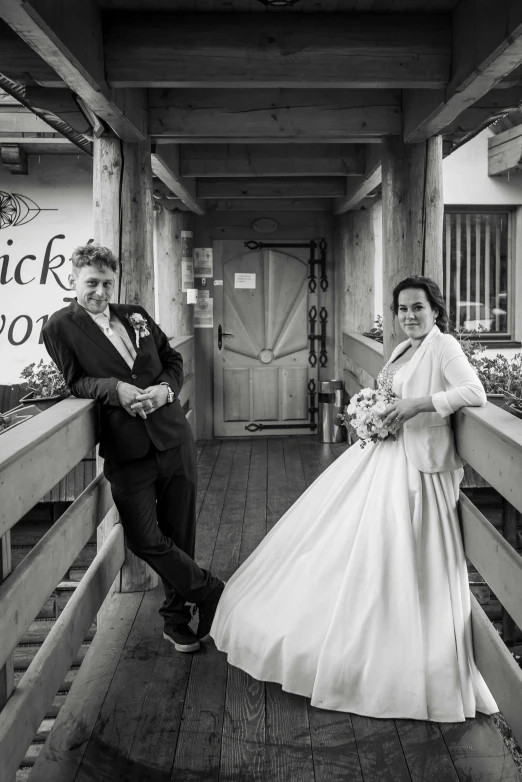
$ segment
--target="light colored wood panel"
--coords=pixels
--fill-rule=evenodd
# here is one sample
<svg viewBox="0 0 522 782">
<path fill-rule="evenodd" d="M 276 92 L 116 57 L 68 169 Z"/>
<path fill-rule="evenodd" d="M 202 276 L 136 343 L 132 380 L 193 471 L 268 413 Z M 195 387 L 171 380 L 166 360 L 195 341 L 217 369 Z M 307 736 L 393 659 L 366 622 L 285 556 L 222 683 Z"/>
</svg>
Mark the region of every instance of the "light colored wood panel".
<svg viewBox="0 0 522 782">
<path fill-rule="evenodd" d="M 518 626 L 522 626 L 522 606 L 520 598 L 522 594 L 522 557 L 505 539 L 461 491 L 460 500 L 460 514 L 465 550 L 468 557 Z"/>
<path fill-rule="evenodd" d="M 334 177 L 327 178 L 317 177 L 303 178 L 299 177 L 281 178 L 265 178 L 253 179 L 202 179 L 197 181 L 197 196 L 204 199 L 226 198 L 258 199 L 263 198 L 269 199 L 318 198 L 336 198 L 344 195 L 346 186 L 344 178 Z"/>
<path fill-rule="evenodd" d="M 307 420 L 309 416 L 308 412 L 309 400 L 307 391 L 308 371 L 307 367 L 300 367 L 298 368 L 285 368 L 281 370 L 282 390 L 281 398 L 282 404 L 282 413 L 281 417 L 283 421 L 296 420 Z"/>
<path fill-rule="evenodd" d="M 367 145 L 365 148 L 365 168 L 363 177 L 347 181 L 346 195 L 335 202 L 334 211 L 335 214 L 340 214 L 353 209 L 373 191 L 377 187 L 381 184 L 382 178 L 382 170 L 381 165 L 382 153 L 381 144 L 376 145 Z"/>
<path fill-rule="evenodd" d="M 130 141 L 144 141 L 147 136 L 146 121 L 145 90 L 110 90 L 105 80 L 104 71 L 103 38 L 100 12 L 94 0 L 69 0 L 57 2 L 40 2 L 36 7 L 21 0 L 4 0 L 0 7 L 0 16 L 43 60 L 51 66 L 76 95 L 83 99 L 92 111 L 107 122 L 120 137 Z"/>
<path fill-rule="evenodd" d="M 498 704 L 499 708 L 509 725 L 516 740 L 522 743 L 522 671 L 517 664 L 473 594 L 471 595 L 473 638 L 474 654 L 477 665 Z"/>
<path fill-rule="evenodd" d="M 52 700 L 87 632 L 124 559 L 123 531 L 121 525 L 116 525 L 81 582 L 24 676 L 0 715 L 0 770 L 2 778 L 10 779 L 16 771 Z"/>
<path fill-rule="evenodd" d="M 290 145 L 278 144 L 233 144 L 210 144 L 208 145 L 180 145 L 180 171 L 184 177 L 215 177 L 292 176 L 362 176 L 364 172 L 364 145 L 334 144 L 313 145 L 305 144 Z"/>
<path fill-rule="evenodd" d="M 186 90 L 151 91 L 149 95 L 149 133 L 156 138 L 186 140 L 192 144 L 208 138 L 208 143 L 231 140 L 240 143 L 250 140 L 260 143 L 269 140 L 308 142 L 349 142 L 353 135 L 362 139 L 400 133 L 401 129 L 400 92 L 393 90 L 315 90 L 277 89 L 246 90 L 198 89 L 186 94 Z M 161 150 L 162 145 L 155 148 Z"/>
<path fill-rule="evenodd" d="M 286 14 L 179 15 L 143 14 L 138 17 L 128 13 L 109 17 L 104 28 L 107 77 L 112 86 L 187 87 L 219 85 L 226 87 L 277 85 L 299 85 L 303 87 L 354 87 L 407 86 L 444 87 L 450 71 L 450 34 L 448 17 L 432 14 L 428 25 L 422 16 L 406 14 L 394 15 L 325 16 L 318 19 L 308 14 L 290 16 Z"/>
<path fill-rule="evenodd" d="M 110 486 L 103 476 L 99 475 L 58 520 L 27 555 L 8 581 L 0 586 L 0 602 L 5 630 L 0 636 L 0 667 L 20 641 L 48 597 L 62 578 L 64 573 L 90 539 L 99 524 L 109 511 L 113 504 Z"/>
<path fill-rule="evenodd" d="M 225 369 L 223 372 L 223 405 L 224 421 L 248 421 L 251 419 L 250 414 L 250 378 L 249 369 Z"/>
<path fill-rule="evenodd" d="M 463 459 L 499 492 L 512 505 L 522 512 L 522 483 L 520 479 L 522 456 L 522 421 L 510 414 L 489 403 L 483 408 L 462 408 L 454 417 L 454 427 L 457 450 Z"/>
<path fill-rule="evenodd" d="M 181 336 L 174 336 L 169 341 L 170 346 L 179 353 L 182 357 L 184 365 L 194 359 L 194 335 L 183 335 Z"/>
<path fill-rule="evenodd" d="M 488 139 L 488 175 L 493 176 L 505 174 L 513 170 L 519 170 L 522 166 L 522 126 L 518 125 L 492 138 Z"/>
<path fill-rule="evenodd" d="M 52 132 L 53 128 L 42 119 L 28 110 L 20 111 L 7 111 L 0 112 L 0 126 L 3 133 L 47 133 Z"/>
<path fill-rule="evenodd" d="M 93 448 L 97 441 L 97 425 L 96 402 L 69 398 L 26 422 L 23 426 L 2 435 L 0 459 L 0 492 L 2 499 L 0 510 L 0 535 L 9 529 L 43 496 Z"/>
<path fill-rule="evenodd" d="M 169 338 L 177 339 L 182 335 L 188 339 L 193 331 L 193 309 L 187 302 L 187 294 L 183 291 L 182 270 L 182 230 L 192 230 L 192 220 L 190 215 L 179 212 L 171 212 L 164 208 L 160 212 L 154 212 L 154 249 L 155 273 L 157 293 L 156 303 L 158 308 L 157 319 L 162 329 Z M 183 354 L 184 361 L 190 357 Z M 172 348 L 178 349 L 171 341 Z"/>
<path fill-rule="evenodd" d="M 374 378 L 376 379 L 384 365 L 383 350 L 383 345 L 369 338 L 365 337 L 361 334 L 343 334 L 343 352 L 360 366 Z"/>
<path fill-rule="evenodd" d="M 279 370 L 276 368 L 264 367 L 262 368 L 252 368 L 250 381 L 251 383 L 252 401 L 251 408 L 252 412 L 251 419 L 258 421 L 277 421 L 279 418 Z"/>
</svg>

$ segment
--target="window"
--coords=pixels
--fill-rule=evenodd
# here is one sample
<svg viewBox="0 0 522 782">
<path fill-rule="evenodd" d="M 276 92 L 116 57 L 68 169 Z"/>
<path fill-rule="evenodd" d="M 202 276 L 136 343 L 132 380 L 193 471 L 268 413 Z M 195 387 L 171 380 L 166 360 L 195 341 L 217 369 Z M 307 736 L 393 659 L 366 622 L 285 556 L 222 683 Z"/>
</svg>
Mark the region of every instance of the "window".
<svg viewBox="0 0 522 782">
<path fill-rule="evenodd" d="M 511 336 L 511 282 L 510 211 L 491 208 L 469 210 L 445 209 L 443 246 L 444 250 L 444 293 L 452 324 L 457 329 L 486 332 L 492 335 Z"/>
</svg>

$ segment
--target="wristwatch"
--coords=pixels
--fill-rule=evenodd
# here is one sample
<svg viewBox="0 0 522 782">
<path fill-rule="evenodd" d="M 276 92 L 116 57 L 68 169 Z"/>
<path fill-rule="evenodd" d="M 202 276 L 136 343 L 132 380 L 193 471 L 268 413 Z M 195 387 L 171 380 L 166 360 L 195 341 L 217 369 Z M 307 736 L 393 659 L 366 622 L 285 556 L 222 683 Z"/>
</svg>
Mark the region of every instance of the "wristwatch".
<svg viewBox="0 0 522 782">
<path fill-rule="evenodd" d="M 162 383 L 163 386 L 164 384 L 167 388 L 167 396 L 166 405 L 169 406 L 175 401 L 175 395 L 173 391 L 170 386 L 166 383 Z"/>
</svg>

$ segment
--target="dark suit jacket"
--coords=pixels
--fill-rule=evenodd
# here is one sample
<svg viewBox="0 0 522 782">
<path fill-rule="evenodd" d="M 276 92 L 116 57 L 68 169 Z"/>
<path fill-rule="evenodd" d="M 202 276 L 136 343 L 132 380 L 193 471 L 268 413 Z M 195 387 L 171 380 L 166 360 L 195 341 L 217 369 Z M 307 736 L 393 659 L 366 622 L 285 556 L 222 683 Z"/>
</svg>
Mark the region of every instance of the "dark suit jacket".
<svg viewBox="0 0 522 782">
<path fill-rule="evenodd" d="M 71 392 L 77 397 L 97 399 L 100 403 L 101 436 L 100 443 L 100 456 L 112 460 L 131 460 L 143 456 L 148 452 L 151 442 L 161 451 L 185 443 L 194 436 L 177 399 L 172 405 L 160 407 L 145 419 L 130 416 L 120 405 L 117 397 L 116 386 L 119 380 L 135 385 L 141 389 L 163 382 L 168 383 L 177 397 L 183 384 L 183 363 L 181 355 L 170 347 L 167 337 L 141 306 L 122 304 L 109 305 L 124 325 L 138 354 L 131 370 L 110 341 L 81 305 L 75 300 L 69 306 L 58 311 L 49 318 L 43 330 L 43 339 L 48 352 L 60 369 Z M 137 349 L 135 332 L 125 316 L 138 311 L 147 321 L 150 335 L 142 338 Z"/>
</svg>

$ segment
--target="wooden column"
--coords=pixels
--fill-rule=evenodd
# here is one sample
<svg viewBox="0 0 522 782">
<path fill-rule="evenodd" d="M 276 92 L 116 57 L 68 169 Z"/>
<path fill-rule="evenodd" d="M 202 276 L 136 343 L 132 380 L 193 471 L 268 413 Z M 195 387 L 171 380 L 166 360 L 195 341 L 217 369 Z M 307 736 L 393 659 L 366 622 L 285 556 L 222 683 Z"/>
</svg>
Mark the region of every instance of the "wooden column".
<svg viewBox="0 0 522 782">
<path fill-rule="evenodd" d="M 10 655 L 4 666 L 0 668 L 0 712 L 12 694 L 14 687 L 14 677 L 13 656 Z M 11 534 L 9 530 L 4 536 L 0 537 L 0 584 L 9 576 L 11 570 Z M 15 776 L 5 780 L 5 782 L 15 782 Z"/>
<path fill-rule="evenodd" d="M 187 304 L 187 294 L 182 292 L 182 259 L 181 234 L 182 230 L 192 230 L 192 216 L 178 210 L 170 211 L 163 207 L 158 211 L 154 212 L 154 253 L 156 261 L 156 276 L 158 310 L 156 317 L 163 331 L 170 337 L 193 335 L 193 307 Z"/>
<path fill-rule="evenodd" d="M 371 208 L 348 212 L 336 218 L 335 223 L 336 283 L 336 329 L 340 370 L 352 373 L 363 386 L 373 385 L 373 379 L 343 353 L 343 334 L 367 331 L 374 326 L 374 287 L 375 257 L 374 218 L 373 209 Z"/>
<path fill-rule="evenodd" d="M 152 183 L 149 142 L 131 144 L 109 135 L 94 140 L 93 171 L 94 237 L 96 242 L 111 249 L 119 260 L 120 270 L 117 289 L 114 299 L 119 302 L 141 304 L 155 318 L 154 297 Z M 113 588 L 123 592 L 153 589 L 159 582 L 158 576 L 143 562 L 137 558 L 127 548 L 125 563 L 120 575 L 120 584 L 117 579 Z M 98 529 L 98 548 L 102 544 L 119 518 L 114 508 Z M 98 473 L 103 467 L 103 460 L 98 457 Z"/>
<path fill-rule="evenodd" d="M 391 315 L 392 291 L 396 284 L 406 277 L 414 275 L 430 276 L 442 287 L 443 268 L 442 257 L 443 202 L 442 185 L 442 140 L 440 136 L 436 136 L 420 144 L 405 144 L 400 137 L 388 137 L 382 141 L 383 158 L 382 165 L 383 235 L 384 357 L 388 358 L 392 350 L 404 337 L 396 319 Z"/>
</svg>

